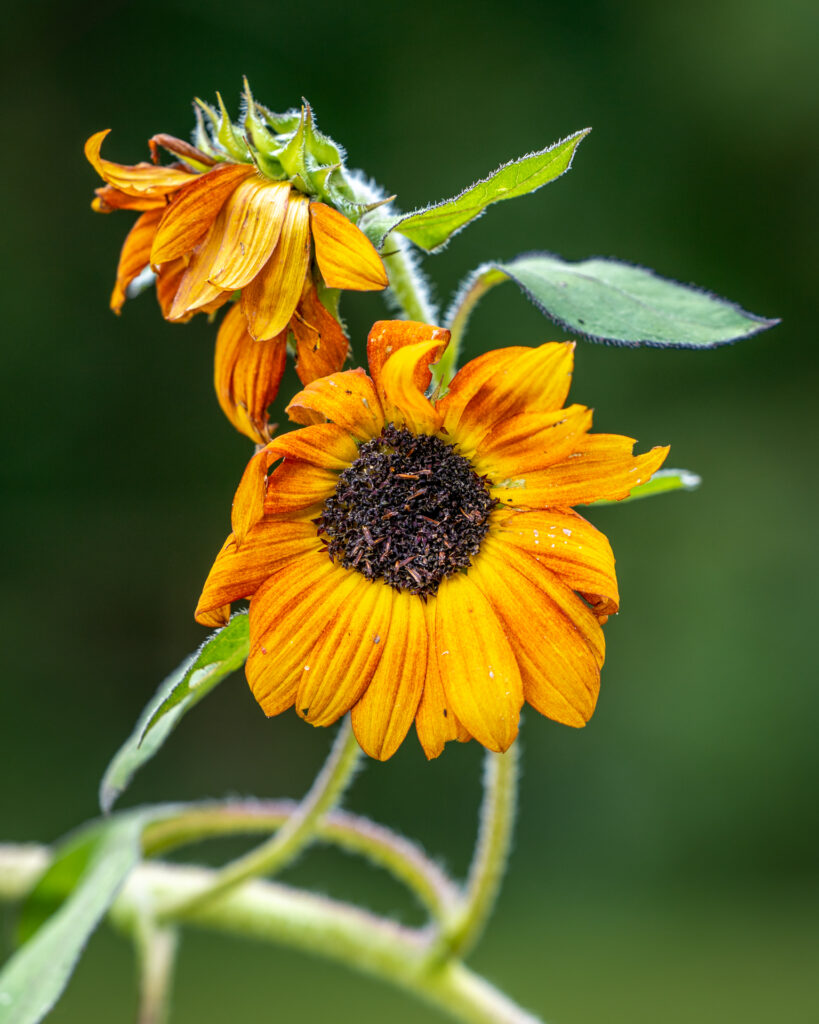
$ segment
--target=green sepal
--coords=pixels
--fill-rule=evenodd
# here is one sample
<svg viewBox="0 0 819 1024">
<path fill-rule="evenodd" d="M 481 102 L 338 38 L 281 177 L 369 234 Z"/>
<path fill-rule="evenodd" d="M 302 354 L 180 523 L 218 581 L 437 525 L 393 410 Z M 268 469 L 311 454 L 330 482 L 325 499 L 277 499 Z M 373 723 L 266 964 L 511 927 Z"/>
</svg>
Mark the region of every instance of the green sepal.
<svg viewBox="0 0 819 1024">
<path fill-rule="evenodd" d="M 109 813 L 115 802 L 126 788 L 137 771 L 157 753 L 180 719 L 219 683 L 245 662 L 249 648 L 249 626 L 247 613 L 241 612 L 234 615 L 226 626 L 212 634 L 195 655 L 188 658 L 162 682 L 140 716 L 133 731 L 109 763 L 100 784 L 99 801 L 103 813 Z"/>
<path fill-rule="evenodd" d="M 390 232 L 397 231 L 419 247 L 429 252 L 437 251 L 469 223 L 483 214 L 487 207 L 497 202 L 529 194 L 559 177 L 569 169 L 578 145 L 591 129 L 587 128 L 542 150 L 504 164 L 486 178 L 480 180 L 452 198 L 406 214 L 395 216 L 387 225 L 377 244 L 380 249 Z"/>
<path fill-rule="evenodd" d="M 217 139 L 227 152 L 238 162 L 247 162 L 250 158 L 249 148 L 246 141 L 235 129 L 224 103 L 221 94 L 216 92 L 219 105 L 220 115 L 216 132 Z"/>
<path fill-rule="evenodd" d="M 658 276 L 651 270 L 619 261 L 599 258 L 570 263 L 550 253 L 523 254 L 508 263 L 492 262 L 479 267 L 462 285 L 446 319 L 447 326 L 457 317 L 463 301 L 476 289 L 481 293 L 507 279 L 515 282 L 538 309 L 570 334 L 593 341 L 619 345 L 682 348 L 711 348 L 749 337 L 780 322 L 776 319 L 767 319 L 745 311 L 734 303 L 705 291 Z"/>
<path fill-rule="evenodd" d="M 590 503 L 589 507 L 612 505 L 617 505 L 661 494 L 679 490 L 692 491 L 697 489 L 701 483 L 701 478 L 696 474 L 688 470 L 668 468 L 656 471 L 651 479 L 634 487 L 628 496 L 618 501 L 600 500 Z"/>
</svg>

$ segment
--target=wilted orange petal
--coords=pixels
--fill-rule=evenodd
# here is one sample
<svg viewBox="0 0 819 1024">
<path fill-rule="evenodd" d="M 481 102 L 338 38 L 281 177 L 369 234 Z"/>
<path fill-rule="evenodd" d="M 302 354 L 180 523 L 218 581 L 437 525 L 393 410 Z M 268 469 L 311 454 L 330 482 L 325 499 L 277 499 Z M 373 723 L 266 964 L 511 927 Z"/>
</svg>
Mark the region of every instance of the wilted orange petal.
<svg viewBox="0 0 819 1024">
<path fill-rule="evenodd" d="M 242 544 L 249 531 L 264 516 L 264 502 L 269 469 L 281 457 L 267 446 L 254 454 L 246 466 L 235 494 L 231 512 L 231 525 L 238 544 Z"/>
<path fill-rule="evenodd" d="M 141 215 L 134 224 L 126 238 L 121 252 L 117 269 L 116 281 L 110 300 L 110 307 L 115 313 L 119 314 L 127 296 L 127 287 L 147 266 L 154 233 L 162 215 L 161 210 L 149 210 Z"/>
<path fill-rule="evenodd" d="M 155 265 L 167 262 L 190 251 L 199 242 L 213 222 L 228 197 L 242 180 L 255 172 L 252 165 L 226 164 L 200 175 L 193 181 L 180 190 L 168 207 L 157 232 L 151 255 L 151 262 Z"/>
<path fill-rule="evenodd" d="M 225 316 L 217 336 L 214 364 L 214 385 L 219 403 L 226 416 L 236 428 L 257 443 L 265 443 L 271 439 L 268 408 L 276 396 L 286 363 L 286 340 L 280 337 L 257 343 L 247 332 L 245 319 L 239 306 L 234 304 Z"/>
<path fill-rule="evenodd" d="M 226 222 L 220 250 L 215 259 L 210 277 L 211 283 L 228 290 L 240 290 L 259 273 L 275 249 L 284 222 L 290 188 L 287 183 L 267 182 L 255 179 L 239 185 Z"/>
<path fill-rule="evenodd" d="M 177 168 L 158 166 L 148 163 L 142 163 L 132 166 L 121 165 L 101 158 L 100 153 L 102 142 L 109 133 L 110 129 L 96 133 L 89 138 L 85 145 L 85 155 L 100 176 L 106 183 L 131 196 L 140 197 L 147 194 L 153 196 L 162 195 L 176 191 L 196 178 L 195 174 Z"/>
<path fill-rule="evenodd" d="M 148 140 L 149 146 L 154 164 L 159 164 L 159 156 L 158 147 L 161 147 L 186 161 L 205 167 L 210 167 L 217 163 L 215 159 L 186 141 L 165 133 L 157 133 Z"/>
<path fill-rule="evenodd" d="M 209 282 L 209 274 L 220 248 L 227 212 L 235 194 L 235 191 L 228 199 L 202 240 L 194 250 L 175 296 L 168 318 L 172 320 L 179 320 L 216 299 L 223 291 Z"/>
<path fill-rule="evenodd" d="M 450 332 L 446 329 L 415 321 L 384 320 L 375 322 L 369 333 L 367 341 L 367 356 L 370 375 L 383 403 L 385 396 L 382 379 L 383 366 L 394 353 L 404 347 L 426 341 L 436 341 L 441 345 L 441 355 L 450 338 Z M 425 393 L 431 383 L 431 373 L 426 362 L 422 360 L 416 366 L 414 376 L 414 385 L 421 393 Z"/>
<path fill-rule="evenodd" d="M 94 212 L 107 213 L 122 209 L 141 211 L 160 209 L 164 210 L 168 204 L 169 197 L 165 195 L 151 196 L 143 195 L 136 197 L 128 195 L 110 186 L 106 185 L 95 189 L 95 197 L 91 205 Z"/>
<path fill-rule="evenodd" d="M 340 370 L 348 356 L 349 342 L 338 321 L 322 304 L 309 273 L 306 278 L 302 297 L 290 323 L 290 327 L 296 340 L 297 356 L 296 370 L 303 384 L 307 384 L 314 380 Z"/>
<path fill-rule="evenodd" d="M 364 440 L 377 436 L 382 431 L 385 422 L 381 406 L 372 381 L 361 368 L 326 376 L 310 383 L 291 400 L 285 411 L 292 421 L 303 424 L 313 424 L 328 420 L 343 427 L 360 440 Z"/>
<path fill-rule="evenodd" d="M 310 260 L 309 201 L 303 194 L 291 193 L 278 244 L 272 256 L 258 275 L 242 291 L 242 304 L 251 334 L 258 340 L 265 340 L 281 332 L 288 324 L 300 299 Z"/>
<path fill-rule="evenodd" d="M 390 284 L 382 261 L 369 239 L 340 212 L 322 203 L 314 202 L 309 204 L 316 259 L 323 278 L 328 287 L 362 291 L 383 289 Z"/>
</svg>

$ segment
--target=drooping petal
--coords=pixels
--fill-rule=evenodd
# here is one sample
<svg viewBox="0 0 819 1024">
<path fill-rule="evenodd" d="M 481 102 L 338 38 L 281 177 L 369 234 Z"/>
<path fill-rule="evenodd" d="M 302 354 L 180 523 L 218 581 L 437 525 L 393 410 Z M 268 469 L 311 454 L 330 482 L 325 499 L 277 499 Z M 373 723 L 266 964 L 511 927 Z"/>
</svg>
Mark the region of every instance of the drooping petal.
<svg viewBox="0 0 819 1024">
<path fill-rule="evenodd" d="M 336 566 L 324 555 L 316 553 L 287 562 L 267 580 L 254 596 L 250 606 L 250 650 L 246 665 L 246 673 L 252 692 L 266 715 L 272 716 L 280 713 L 293 705 L 305 664 L 310 665 L 309 656 L 328 619 L 336 610 L 340 580 L 346 572 Z"/>
<path fill-rule="evenodd" d="M 363 291 L 384 289 L 389 282 L 382 260 L 368 238 L 340 212 L 323 203 L 311 202 L 310 207 L 311 224 L 317 263 L 327 287 Z"/>
<path fill-rule="evenodd" d="M 619 596 L 613 552 L 606 536 L 574 511 L 543 510 L 521 512 L 498 518 L 493 528 L 497 539 L 526 551 L 571 589 L 580 593 L 594 608 L 595 614 L 601 619 L 616 613 L 619 607 Z"/>
<path fill-rule="evenodd" d="M 442 416 L 418 386 L 419 366 L 422 372 L 439 357 L 444 343 L 436 339 L 406 346 L 395 351 L 386 362 L 381 371 L 381 381 L 384 393 L 383 409 L 386 421 L 407 427 L 415 433 L 433 434 L 441 428 Z"/>
<path fill-rule="evenodd" d="M 441 347 L 439 358 L 450 339 L 450 332 L 445 329 L 414 321 L 387 320 L 376 322 L 370 330 L 367 341 L 367 356 L 370 375 L 383 405 L 386 399 L 382 377 L 384 365 L 391 356 L 402 348 L 424 342 L 438 342 Z M 415 386 L 423 395 L 431 384 L 431 373 L 427 362 L 420 360 L 416 365 L 413 379 Z"/>
<path fill-rule="evenodd" d="M 91 204 L 92 208 L 95 212 L 108 213 L 122 209 L 140 211 L 159 209 L 163 210 L 167 208 L 169 200 L 168 195 L 160 195 L 154 196 L 142 195 L 138 197 L 131 196 L 107 185 L 95 189 L 95 197 Z"/>
<path fill-rule="evenodd" d="M 220 250 L 214 259 L 210 277 L 211 283 L 222 289 L 231 290 L 242 289 L 261 271 L 275 249 L 284 223 L 290 189 L 287 182 L 266 182 L 256 177 L 239 185 L 224 228 Z"/>
<path fill-rule="evenodd" d="M 637 456 L 632 456 L 633 439 L 617 435 L 589 434 L 582 438 L 574 452 L 563 461 L 546 469 L 529 472 L 492 489 L 492 495 L 505 505 L 512 507 L 568 507 L 600 500 L 618 500 L 627 496 L 634 487 L 648 480 L 662 464 L 668 453 L 668 447 L 655 447 L 647 453 Z"/>
<path fill-rule="evenodd" d="M 289 325 L 295 338 L 297 355 L 296 370 L 303 385 L 319 378 L 341 370 L 349 352 L 349 342 L 340 324 L 321 302 L 310 275 L 308 274 L 299 304 Z"/>
<path fill-rule="evenodd" d="M 310 261 L 309 199 L 301 193 L 291 192 L 281 233 L 275 251 L 261 271 L 242 291 L 242 307 L 247 318 L 250 333 L 259 341 L 277 335 L 288 325 L 299 301 Z"/>
<path fill-rule="evenodd" d="M 205 153 L 190 143 L 186 141 L 165 133 L 158 133 L 149 138 L 148 143 L 154 165 L 160 162 L 159 146 L 177 156 L 196 169 L 203 169 L 214 166 L 216 162 L 215 158 Z"/>
<path fill-rule="evenodd" d="M 178 192 L 168 207 L 157 231 L 151 255 L 151 264 L 156 265 L 168 262 L 188 252 L 195 247 L 210 227 L 229 196 L 244 179 L 256 173 L 253 165 L 223 164 L 201 175 Z"/>
<path fill-rule="evenodd" d="M 352 710 L 352 726 L 361 748 L 371 757 L 384 761 L 391 757 L 403 741 L 415 717 L 423 691 L 427 662 L 427 627 L 423 603 L 415 594 L 395 591 L 393 601 L 392 615 L 387 635 L 380 640 L 384 647 L 383 655 L 368 686 Z"/>
<path fill-rule="evenodd" d="M 167 195 L 181 188 L 196 178 L 195 174 L 181 169 L 144 163 L 131 166 L 122 165 L 103 159 L 100 154 L 102 142 L 109 133 L 110 129 L 95 133 L 85 143 L 85 155 L 96 171 L 105 182 L 122 192 L 135 197 Z"/>
<path fill-rule="evenodd" d="M 416 715 L 416 731 L 422 747 L 428 759 L 437 758 L 442 752 L 446 743 L 453 740 L 465 742 L 470 739 L 469 734 L 459 721 L 446 698 L 439 666 L 438 646 L 435 639 L 436 599 L 432 597 L 423 605 L 427 625 L 428 653 L 423 692 Z"/>
<path fill-rule="evenodd" d="M 264 507 L 265 514 L 297 512 L 325 501 L 335 490 L 338 482 L 338 474 L 318 466 L 296 460 L 286 459 L 268 476 Z"/>
<path fill-rule="evenodd" d="M 128 285 L 147 267 L 153 236 L 162 215 L 162 210 L 150 210 L 141 214 L 126 237 L 119 259 L 115 284 L 110 301 L 110 308 L 119 315 L 126 300 Z"/>
<path fill-rule="evenodd" d="M 520 709 L 523 703 L 523 689 L 518 665 L 508 639 L 490 602 L 467 574 L 458 574 L 443 580 L 436 595 L 436 652 L 447 700 L 462 724 L 480 743 L 494 751 L 506 751 L 517 735 Z"/>
<path fill-rule="evenodd" d="M 286 340 L 280 337 L 261 342 L 255 341 L 247 332 L 245 319 L 240 307 L 234 304 L 225 316 L 217 336 L 214 364 L 214 385 L 220 406 L 231 423 L 254 442 L 264 444 L 270 440 L 269 406 L 275 398 L 285 369 L 286 357 Z"/>
<path fill-rule="evenodd" d="M 278 436 L 271 442 L 270 450 L 277 453 L 282 457 L 299 460 L 324 469 L 340 471 L 348 467 L 358 456 L 358 447 L 349 432 L 343 428 L 331 423 L 325 423 L 298 429 Z"/>
<path fill-rule="evenodd" d="M 354 571 L 342 570 L 331 606 L 326 607 L 322 619 L 322 629 L 301 672 L 296 702 L 297 714 L 314 725 L 323 726 L 330 725 L 351 708 L 371 684 L 380 663 L 386 655 L 386 642 L 390 631 L 395 592 L 383 583 L 370 581 Z"/>
<path fill-rule="evenodd" d="M 204 625 L 214 627 L 227 623 L 231 604 L 240 599 L 252 597 L 270 575 L 283 565 L 320 550 L 321 546 L 314 524 L 308 520 L 268 517 L 258 522 L 247 534 L 241 546 L 237 546 L 235 535 L 230 534 L 215 561 L 206 580 L 195 613 L 196 620 Z"/>
<path fill-rule="evenodd" d="M 312 382 L 295 395 L 285 410 L 292 421 L 303 424 L 313 424 L 328 420 L 348 430 L 354 436 L 361 440 L 366 440 L 377 436 L 383 429 L 385 422 L 381 406 L 372 381 L 361 368 L 332 374 Z"/>
<path fill-rule="evenodd" d="M 578 597 L 519 548 L 487 539 L 470 572 L 470 576 L 497 612 L 517 658 L 526 700 L 541 713 L 564 724 L 580 727 L 586 723 L 593 713 L 599 689 L 599 677 L 602 660 L 602 632 L 595 618 Z"/>
<path fill-rule="evenodd" d="M 577 447 L 592 425 L 592 411 L 583 406 L 573 405 L 565 409 L 546 413 L 520 413 L 496 424 L 485 436 L 472 460 L 477 472 L 498 481 L 518 476 L 529 471 L 544 468 L 566 459 Z"/>
</svg>

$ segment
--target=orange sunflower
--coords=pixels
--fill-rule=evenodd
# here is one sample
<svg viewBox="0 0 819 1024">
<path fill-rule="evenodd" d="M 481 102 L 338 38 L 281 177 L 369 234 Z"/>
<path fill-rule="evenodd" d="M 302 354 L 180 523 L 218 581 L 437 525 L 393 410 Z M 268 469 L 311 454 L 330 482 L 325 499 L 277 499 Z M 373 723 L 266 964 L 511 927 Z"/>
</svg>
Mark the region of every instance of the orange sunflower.
<svg viewBox="0 0 819 1024">
<path fill-rule="evenodd" d="M 449 332 L 422 323 L 377 322 L 368 339 L 369 376 L 359 368 L 310 382 L 290 403 L 287 414 L 304 428 L 277 437 L 251 459 L 234 498 L 231 532 L 208 577 L 195 616 L 206 626 L 222 625 L 234 600 L 250 597 L 250 651 L 245 670 L 254 696 L 269 717 L 292 707 L 313 725 L 329 725 L 350 710 L 357 741 L 370 756 L 384 760 L 396 752 L 414 720 L 426 756 L 435 758 L 448 740 L 474 738 L 491 750 L 504 751 L 514 741 L 524 700 L 552 720 L 583 726 L 594 712 L 604 654 L 602 624 L 619 606 L 613 556 L 607 538 L 571 508 L 601 499 L 619 500 L 658 470 L 669 450 L 663 446 L 634 457 L 632 438 L 591 432 L 591 410 L 566 403 L 573 363 L 573 343 L 547 343 L 537 348 L 511 347 L 486 353 L 461 368 L 443 399 L 428 398 L 429 368 L 447 345 Z"/>
</svg>

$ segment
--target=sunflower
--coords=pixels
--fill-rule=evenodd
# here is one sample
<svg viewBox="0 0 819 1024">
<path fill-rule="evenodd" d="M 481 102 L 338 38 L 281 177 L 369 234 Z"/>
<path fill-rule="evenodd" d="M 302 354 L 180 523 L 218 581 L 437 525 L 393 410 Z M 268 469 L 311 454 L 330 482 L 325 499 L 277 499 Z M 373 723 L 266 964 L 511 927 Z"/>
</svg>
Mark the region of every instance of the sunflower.
<svg viewBox="0 0 819 1024">
<path fill-rule="evenodd" d="M 349 710 L 359 744 L 372 758 L 389 759 L 414 723 L 426 756 L 437 757 L 448 740 L 475 738 L 487 748 L 502 752 L 515 740 L 523 701 L 555 721 L 583 726 L 594 710 L 605 649 L 601 626 L 620 604 L 612 554 L 607 538 L 571 508 L 601 499 L 618 500 L 656 471 L 668 454 L 664 446 L 634 457 L 632 438 L 591 432 L 591 410 L 566 403 L 573 363 L 573 343 L 492 350 L 462 367 L 443 398 L 429 398 L 430 368 L 448 343 L 448 332 L 422 323 L 377 322 L 368 339 L 369 376 L 360 368 L 316 379 L 294 397 L 286 411 L 301 428 L 275 438 L 251 459 L 236 492 L 230 534 L 208 576 L 196 613 L 200 624 L 224 624 L 233 601 L 250 597 L 250 651 L 245 670 L 255 698 L 269 717 L 291 708 L 313 725 L 329 725 Z"/>
<path fill-rule="evenodd" d="M 93 208 L 100 213 L 122 208 L 143 211 L 124 242 L 110 305 L 118 313 L 125 301 L 128 285 L 150 266 L 157 273 L 159 302 L 166 320 L 178 321 L 225 303 L 235 292 L 241 292 L 241 306 L 251 337 L 260 341 L 275 337 L 287 327 L 296 312 L 311 270 L 311 252 L 327 287 L 354 290 L 381 290 L 389 284 L 383 263 L 367 237 L 338 210 L 309 198 L 286 182 L 269 180 L 253 163 L 215 162 L 213 158 L 181 140 L 166 136 L 153 137 L 187 162 L 187 167 L 154 165 L 147 162 L 128 167 L 101 158 L 100 151 L 108 130 L 91 135 L 85 146 L 85 155 L 107 186 L 97 189 Z"/>
</svg>

